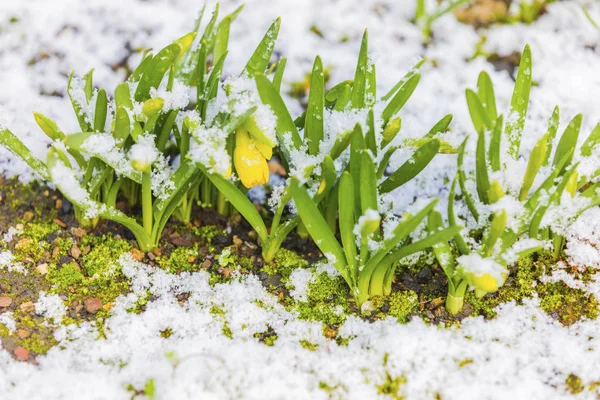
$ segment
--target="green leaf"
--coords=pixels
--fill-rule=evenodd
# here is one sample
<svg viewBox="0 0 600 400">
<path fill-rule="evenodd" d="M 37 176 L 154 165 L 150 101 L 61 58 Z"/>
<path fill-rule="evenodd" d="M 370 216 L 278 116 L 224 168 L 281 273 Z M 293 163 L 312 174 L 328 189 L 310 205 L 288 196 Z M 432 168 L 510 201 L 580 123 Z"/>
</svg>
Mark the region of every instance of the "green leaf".
<svg viewBox="0 0 600 400">
<path fill-rule="evenodd" d="M 376 176 L 375 163 L 370 153 L 366 150 L 361 153 L 360 185 L 360 205 L 363 216 L 367 210 L 373 210 L 378 211 L 379 206 L 378 202 L 377 187 L 377 180 Z"/>
<path fill-rule="evenodd" d="M 313 200 L 316 204 L 320 203 L 322 199 L 328 195 L 334 186 L 337 180 L 337 174 L 333 158 L 329 155 L 325 155 L 324 159 L 321 165 L 321 184 Z"/>
<path fill-rule="evenodd" d="M 566 154 L 571 153 L 570 157 L 567 158 L 565 166 L 563 166 L 563 169 L 571 163 L 577 142 L 579 135 L 580 130 L 583 116 L 580 113 L 571 120 L 560 139 L 556 149 L 553 164 L 555 167 L 557 164 Z"/>
<path fill-rule="evenodd" d="M 115 125 L 113 136 L 117 142 L 123 142 L 129 136 L 130 132 L 130 124 L 129 115 L 125 108 L 118 105 L 116 114 Z"/>
<path fill-rule="evenodd" d="M 94 118 L 94 130 L 100 132 L 104 132 L 105 128 L 106 120 L 108 109 L 108 103 L 107 96 L 105 90 L 101 88 L 97 94 L 95 111 Z"/>
<path fill-rule="evenodd" d="M 374 111 L 371 107 L 367 115 L 367 131 L 365 137 L 366 148 L 370 150 L 375 157 L 377 156 L 378 152 L 376 135 L 375 130 L 375 122 Z"/>
<path fill-rule="evenodd" d="M 305 132 L 305 140 L 308 140 L 308 149 L 310 155 L 315 155 L 319 153 L 319 147 L 324 135 L 324 79 L 322 63 L 320 57 L 317 56 L 314 62 L 311 78 L 310 90 L 308 100 L 308 105 L 304 130 Z"/>
<path fill-rule="evenodd" d="M 485 250 L 485 256 L 490 257 L 492 254 L 493 249 L 496 243 L 501 236 L 504 231 L 506 227 L 508 217 L 506 212 L 507 211 L 503 210 L 495 214 L 491 222 L 489 231 L 488 232 L 484 244 L 485 242 L 484 252 Z"/>
<path fill-rule="evenodd" d="M 306 190 L 300 186 L 298 180 L 293 177 L 292 184 L 292 192 L 298 212 L 307 230 L 321 251 L 322 251 L 350 286 L 352 283 L 347 266 L 345 253 L 337 241 L 326 222 Z"/>
<path fill-rule="evenodd" d="M 64 133 L 60 130 L 55 122 L 49 118 L 38 112 L 34 112 L 34 117 L 38 125 L 50 139 L 54 141 L 56 140 L 60 140 L 64 139 Z"/>
<path fill-rule="evenodd" d="M 522 133 L 524 129 L 525 119 L 527 112 L 529 100 L 532 78 L 532 59 L 530 46 L 526 45 L 521 55 L 521 59 L 518 70 L 515 84 L 511 100 L 511 108 L 509 116 L 507 119 L 506 132 L 509 142 L 509 153 L 514 159 L 518 158 Z"/>
<path fill-rule="evenodd" d="M 455 197 L 455 193 L 456 185 L 458 181 L 458 174 L 453 181 L 450 190 L 448 197 L 448 207 L 447 209 L 448 219 L 450 226 L 458 226 L 455 212 L 454 207 Z M 470 254 L 469 248 L 461 235 L 457 234 L 454 239 L 455 239 L 456 245 L 460 252 L 464 255 Z"/>
<path fill-rule="evenodd" d="M 174 42 L 163 49 L 151 59 L 146 67 L 135 92 L 135 100 L 139 102 L 147 100 L 150 96 L 150 88 L 157 88 L 160 84 L 165 74 L 179 55 L 181 50 L 181 44 Z"/>
<path fill-rule="evenodd" d="M 489 148 L 489 162 L 491 169 L 495 172 L 500 170 L 501 166 L 501 159 L 500 155 L 501 145 L 502 132 L 503 128 L 503 117 L 501 114 L 496 120 L 493 128 L 491 134 Z"/>
<path fill-rule="evenodd" d="M 136 68 L 128 79 L 131 82 L 138 82 L 141 78 L 143 74 L 153 58 L 152 54 L 148 53 L 147 55 L 144 55 L 142 60 L 138 66 Z"/>
<path fill-rule="evenodd" d="M 402 146 L 390 146 L 386 151 L 378 167 L 377 172 L 377 179 L 381 179 L 382 178 L 389 163 L 389 161 L 394 152 Z"/>
<path fill-rule="evenodd" d="M 494 121 L 498 118 L 494 90 L 492 82 L 486 71 L 482 71 L 479 76 L 477 84 L 478 90 L 478 96 L 481 101 L 483 105 L 489 120 Z"/>
<path fill-rule="evenodd" d="M 548 134 L 546 134 L 537 142 L 532 151 L 529 158 L 527 168 L 523 180 L 519 195 L 519 201 L 525 201 L 534 182 L 536 176 L 546 157 L 548 149 Z"/>
<path fill-rule="evenodd" d="M 131 97 L 130 88 L 128 82 L 122 82 L 117 85 L 115 92 L 115 96 L 114 94 L 115 102 L 117 107 L 124 107 L 133 110 L 133 103 Z"/>
<path fill-rule="evenodd" d="M 408 100 L 416 88 L 420 79 L 420 74 L 416 73 L 407 80 L 400 88 L 394 96 L 388 103 L 384 109 L 382 113 L 382 118 L 385 124 L 388 121 L 401 110 L 404 105 Z"/>
<path fill-rule="evenodd" d="M 483 131 L 478 131 L 478 137 L 476 153 L 476 185 L 479 198 L 482 203 L 486 204 L 490 204 L 488 196 L 488 192 L 490 187 L 489 174 L 487 169 L 486 154 L 485 137 Z"/>
<path fill-rule="evenodd" d="M 434 125 L 424 137 L 425 138 L 435 138 L 436 135 L 440 133 L 444 133 L 447 131 L 450 124 L 453 118 L 453 114 L 447 114 Z"/>
<path fill-rule="evenodd" d="M 433 252 L 440 266 L 448 278 L 449 292 L 454 292 L 455 267 L 455 260 L 451 249 L 447 241 L 441 241 L 433 245 Z M 431 235 L 443 228 L 443 223 L 441 214 L 434 209 L 429 215 L 428 220 L 428 225 L 429 235 Z"/>
<path fill-rule="evenodd" d="M 356 109 L 365 107 L 365 102 L 367 81 L 368 59 L 368 30 L 365 30 L 362 38 L 357 65 L 355 72 L 351 97 L 351 106 Z"/>
<path fill-rule="evenodd" d="M 68 78 L 67 92 L 73 108 L 75 112 L 79 125 L 82 131 L 87 131 L 91 130 L 91 125 L 87 123 L 86 117 L 82 109 L 82 105 L 77 102 L 72 95 L 72 80 L 74 75 L 73 71 Z"/>
<path fill-rule="evenodd" d="M 283 57 L 278 61 L 275 71 L 272 82 L 273 82 L 273 86 L 277 92 L 281 92 L 281 84 L 287 61 L 287 58 Z"/>
<path fill-rule="evenodd" d="M 281 19 L 278 17 L 270 27 L 257 47 L 244 69 L 242 73 L 251 77 L 258 73 L 263 73 L 267 69 L 272 53 L 273 53 L 280 27 Z"/>
<path fill-rule="evenodd" d="M 382 97 L 382 100 L 386 101 L 392 97 L 405 83 L 418 74 L 419 69 L 425 62 L 427 58 L 423 58 L 418 61 L 404 77 L 394 85 L 394 86 L 387 94 Z"/>
<path fill-rule="evenodd" d="M 230 31 L 230 26 L 232 19 L 231 15 L 227 15 L 221 22 L 218 27 L 216 35 L 215 44 L 213 52 L 213 60 L 220 60 L 227 51 L 228 44 Z"/>
<path fill-rule="evenodd" d="M 472 122 L 475 129 L 477 133 L 482 133 L 486 128 L 491 130 L 492 124 L 490 119 L 477 94 L 470 89 L 466 89 L 466 95 L 467 103 Z"/>
<path fill-rule="evenodd" d="M 352 279 L 356 280 L 358 272 L 357 265 L 357 257 L 356 238 L 354 232 L 354 227 L 356 222 L 355 215 L 355 211 L 356 207 L 354 193 L 354 184 L 351 176 L 349 172 L 345 171 L 340 178 L 338 200 L 340 237 L 342 241 L 343 248 L 348 266 L 352 274 Z"/>
<path fill-rule="evenodd" d="M 5 128 L 0 128 L 0 143 L 6 148 L 24 161 L 45 180 L 49 180 L 50 178 L 46 165 L 41 161 L 32 155 L 29 149 L 9 130 Z"/>
<path fill-rule="evenodd" d="M 588 137 L 585 141 L 580 150 L 581 155 L 588 157 L 592 155 L 592 151 L 600 142 L 600 122 L 594 128 Z"/>
<path fill-rule="evenodd" d="M 302 146 L 302 140 L 285 104 L 280 94 L 266 76 L 262 74 L 257 74 L 255 78 L 258 91 L 262 101 L 266 105 L 270 106 L 277 118 L 276 130 L 280 144 L 286 143 L 282 133 L 291 133 L 291 136 L 294 147 L 298 149 Z"/>
<path fill-rule="evenodd" d="M 462 195 L 471 213 L 477 221 L 479 217 L 479 213 L 476 208 L 475 203 L 471 194 L 467 189 L 466 184 L 466 175 L 463 166 L 464 157 L 466 145 L 468 138 L 466 138 L 461 144 L 458 149 L 457 166 L 457 170 L 458 180 Z"/>
<path fill-rule="evenodd" d="M 440 145 L 440 141 L 437 139 L 433 139 L 423 145 L 401 166 L 379 185 L 379 189 L 381 193 L 388 193 L 406 183 L 415 177 L 428 165 L 438 152 Z"/>
<path fill-rule="evenodd" d="M 362 153 L 366 146 L 361 125 L 357 123 L 352 135 L 350 152 L 349 169 L 354 181 L 355 195 L 356 211 L 357 215 L 361 211 L 360 202 L 360 188 L 362 184 L 360 180 L 361 162 Z"/>
</svg>

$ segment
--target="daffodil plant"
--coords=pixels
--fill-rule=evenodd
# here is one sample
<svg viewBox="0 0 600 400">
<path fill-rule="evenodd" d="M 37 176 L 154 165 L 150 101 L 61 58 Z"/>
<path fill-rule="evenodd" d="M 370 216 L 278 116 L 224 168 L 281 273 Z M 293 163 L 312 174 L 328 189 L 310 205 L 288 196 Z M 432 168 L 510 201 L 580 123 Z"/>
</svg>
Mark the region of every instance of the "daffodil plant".
<svg viewBox="0 0 600 400">
<path fill-rule="evenodd" d="M 423 61 L 418 64 L 389 92 L 378 101 L 376 96 L 375 67 L 368 59 L 368 36 L 365 32 L 353 81 L 342 82 L 325 93 L 321 61 L 318 56 L 314 64 L 306 113 L 298 120 L 306 143 L 301 147 L 305 152 L 298 162 L 297 155 L 292 155 L 295 176 L 292 180 L 291 191 L 297 211 L 306 229 L 322 252 L 341 274 L 350 287 L 358 305 L 375 296 L 390 295 L 395 270 L 400 260 L 457 234 L 460 228 L 455 226 L 415 240 L 410 239 L 438 201 L 433 201 L 415 215 L 405 214 L 388 235 L 383 233 L 382 222 L 395 219 L 390 209 L 381 210 L 381 196 L 398 188 L 418 175 L 440 151 L 453 152 L 453 148 L 435 136 L 446 131 L 452 117 L 448 115 L 421 138 L 416 140 L 403 140 L 397 136 L 401 129 L 401 120 L 397 115 L 415 89 L 420 77 L 418 70 Z M 416 147 L 409 159 L 396 170 L 385 176 L 386 168 L 390 158 L 398 149 Z M 357 121 L 355 125 L 335 132 L 326 129 L 327 118 L 334 118 L 341 114 L 352 120 Z M 341 243 L 334 236 L 339 231 Z"/>
<path fill-rule="evenodd" d="M 465 290 L 470 286 L 480 296 L 496 291 L 504 282 L 509 273 L 508 266 L 520 258 L 542 249 L 551 238 L 556 254 L 562 249 L 563 239 L 552 220 L 560 217 L 560 226 L 564 227 L 588 208 L 600 204 L 597 182 L 593 184 L 589 178 L 597 176 L 598 163 L 592 161 L 591 174 L 578 181 L 580 163 L 574 163 L 573 158 L 582 118 L 579 114 L 568 125 L 560 139 L 556 138 L 559 125 L 559 111 L 557 106 L 550 120 L 547 133 L 535 144 L 526 163 L 520 156 L 522 134 L 524 130 L 531 86 L 532 62 L 530 49 L 527 45 L 522 54 L 507 120 L 497 113 L 495 96 L 491 80 L 484 71 L 479 75 L 477 92 L 467 88 L 466 95 L 468 107 L 477 135 L 474 163 L 474 179 L 469 177 L 464 167 L 467 139 L 458 149 L 458 173 L 450 189 L 448 204 L 448 218 L 450 226 L 456 226 L 458 218 L 454 209 L 456 185 L 460 186 L 462 198 L 477 225 L 484 228 L 484 235 L 455 236 L 454 242 L 461 255 L 457 258 L 447 243 L 439 243 L 433 248 L 437 259 L 448 277 L 447 309 L 455 315 L 462 309 Z M 596 128 L 579 151 L 582 156 L 590 158 L 600 139 L 600 128 Z M 429 219 L 429 229 L 433 233 L 442 228 L 442 217 L 433 212 Z M 515 177 L 524 170 L 519 185 L 514 185 Z M 505 147 L 508 158 L 501 158 Z M 507 146 L 502 146 L 502 140 L 508 140 Z M 531 190 L 538 181 L 538 186 Z"/>
</svg>

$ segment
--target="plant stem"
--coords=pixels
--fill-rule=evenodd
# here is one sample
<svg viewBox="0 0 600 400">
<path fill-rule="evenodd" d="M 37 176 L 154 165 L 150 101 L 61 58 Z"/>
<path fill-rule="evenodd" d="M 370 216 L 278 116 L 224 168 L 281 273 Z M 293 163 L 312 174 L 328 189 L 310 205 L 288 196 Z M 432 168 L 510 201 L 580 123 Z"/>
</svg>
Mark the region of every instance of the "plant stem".
<svg viewBox="0 0 600 400">
<path fill-rule="evenodd" d="M 152 197 L 151 180 L 151 176 L 150 172 L 142 172 L 142 201 L 143 223 L 144 228 L 147 233 L 152 234 Z"/>
</svg>

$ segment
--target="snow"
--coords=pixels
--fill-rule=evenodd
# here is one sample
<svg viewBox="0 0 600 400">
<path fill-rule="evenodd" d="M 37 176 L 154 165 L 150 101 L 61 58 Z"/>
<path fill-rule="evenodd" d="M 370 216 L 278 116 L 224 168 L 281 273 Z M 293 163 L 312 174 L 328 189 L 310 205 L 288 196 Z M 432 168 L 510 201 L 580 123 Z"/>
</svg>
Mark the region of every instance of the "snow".
<svg viewBox="0 0 600 400">
<path fill-rule="evenodd" d="M 62 342 L 34 365 L 15 362 L 6 351 L 0 351 L 0 393 L 7 398 L 60 399 L 90 398 L 109 399 L 130 398 L 129 383 L 139 389 L 153 378 L 158 399 L 220 399 L 375 398 L 387 375 L 407 378 L 399 393 L 410 399 L 453 398 L 474 399 L 574 398 L 565 388 L 565 378 L 574 373 L 587 385 L 599 380 L 600 321 L 582 321 L 565 328 L 539 309 L 538 299 L 499 306 L 495 319 L 466 318 L 460 327 L 443 328 L 429 325 L 417 318 L 404 326 L 391 319 L 371 323 L 357 317 L 349 317 L 337 333 L 350 341 L 345 347 L 323 337 L 321 323 L 300 320 L 276 301 L 254 276 L 237 276 L 232 283 L 209 286 L 206 272 L 175 276 L 135 261 L 125 254 L 120 261 L 124 272 L 132 281 L 132 293 L 119 298 L 105 324 L 106 340 L 98 340 L 97 328 L 91 323 L 57 328 L 55 335 Z M 574 115 L 584 113 L 580 145 L 600 118 L 600 80 L 597 49 L 600 34 L 583 16 L 579 6 L 584 4 L 594 16 L 600 15 L 600 4 L 582 1 L 566 1 L 550 4 L 547 14 L 531 25 L 496 26 L 477 32 L 448 15 L 433 24 L 433 43 L 423 48 L 419 28 L 407 22 L 414 10 L 414 1 L 281 1 L 251 0 L 232 25 L 224 76 L 233 88 L 237 104 L 230 104 L 224 91 L 208 108 L 208 122 L 225 106 L 240 111 L 257 101 L 252 79 L 236 78 L 272 20 L 281 14 L 283 22 L 274 54 L 288 57 L 284 89 L 310 71 L 315 55 L 320 54 L 333 82 L 352 79 L 363 29 L 369 27 L 371 59 L 377 61 L 377 93 L 386 93 L 422 56 L 427 58 L 418 88 L 400 113 L 403 126 L 394 143 L 424 135 L 444 114 L 454 114 L 451 130 L 441 137 L 455 147 L 470 133 L 465 168 L 471 172 L 475 140 L 464 96 L 465 87 L 475 87 L 478 71 L 486 70 L 494 83 L 499 110 L 507 115 L 514 76 L 479 57 L 469 61 L 479 40 L 485 35 L 484 52 L 506 56 L 532 45 L 534 85 L 520 151 L 525 157 L 547 129 L 547 121 L 557 103 L 561 108 L 559 136 Z M 184 0 L 0 1 L 0 126 L 13 130 L 43 161 L 49 142 L 31 118 L 32 109 L 45 113 L 65 132 L 80 131 L 66 94 L 66 78 L 73 69 L 78 76 L 95 67 L 94 82 L 110 92 L 125 75 L 119 64 L 136 65 L 142 54 L 127 49 L 160 48 L 192 28 L 199 2 Z M 573 278 L 569 268 L 600 268 L 600 211 L 595 207 L 565 228 L 567 259 L 543 279 L 560 280 L 600 296 L 600 273 L 584 283 Z M 431 198 L 441 197 L 436 208 L 445 214 L 448 183 L 456 173 L 456 157 L 441 154 L 415 179 L 385 199 L 398 216 Z M 526 162 L 504 159 L 507 167 L 496 176 L 508 195 L 492 207 L 484 208 L 478 225 L 460 203 L 455 210 L 469 228 L 481 227 L 489 214 L 507 208 L 511 225 L 523 211 L 514 196 L 519 191 Z M 200 126 L 192 131 L 190 158 L 225 176 L 232 165 L 228 153 L 219 151 L 226 138 L 222 129 Z M 291 173 L 302 174 L 321 159 L 337 137 L 367 118 L 360 110 L 324 114 L 325 138 L 318 156 L 293 160 Z M 74 172 L 60 162 L 51 172 L 59 187 L 78 202 L 90 201 Z M 323 270 L 337 276 L 332 264 L 320 264 L 315 270 L 294 270 L 290 278 L 290 293 L 296 301 L 305 301 L 310 280 Z M 165 100 L 164 110 L 187 106 L 189 88 L 176 82 L 171 93 L 161 86 L 150 93 Z M 549 210 L 543 224 L 557 227 L 556 221 L 571 221 L 578 204 L 567 196 Z M 0 171 L 27 181 L 35 176 L 20 160 L 1 148 Z M 58 297 L 41 295 L 35 309 L 56 323 L 65 312 Z M 151 181 L 155 194 L 168 185 L 171 170 L 160 157 Z M 77 77 L 70 94 L 76 98 L 89 122 L 96 99 L 87 103 Z M 275 140 L 272 110 L 261 106 L 254 117 Z M 473 255 L 464 263 L 473 269 L 498 272 L 499 267 Z M 598 170 L 597 151 L 590 158 L 575 156 L 588 176 Z M 279 336 L 272 348 L 261 343 L 253 336 L 270 328 Z M 125 311 L 150 292 L 153 296 L 144 313 L 132 314 Z M 8 249 L 0 252 L 0 269 L 19 269 Z M 391 168 L 399 167 L 415 150 L 405 147 L 392 157 Z M 382 223 L 387 234 L 396 226 L 399 217 L 386 213 Z M 303 110 L 300 103 L 283 94 L 294 118 Z M 16 327 L 9 311 L 1 313 L 0 322 L 10 330 Z M 180 127 L 185 117 L 198 121 L 197 113 L 185 112 L 176 119 Z M 152 162 L 152 153 L 141 151 L 130 156 Z M 283 187 L 278 185 L 269 205 L 277 205 Z M 191 293 L 183 307 L 175 300 L 178 293 Z M 225 13 L 233 10 L 239 2 L 229 1 L 222 4 Z M 303 339 L 318 346 L 314 352 L 300 346 Z M 596 398 L 598 394 L 587 389 L 576 398 Z M 533 188 L 552 171 L 542 168 Z M 158 333 L 168 327 L 175 333 L 165 340 Z M 339 172 L 347 160 L 347 153 L 335 161 Z M 19 232 L 9 231 L 4 237 L 5 245 Z M 210 312 L 214 305 L 226 312 L 222 316 Z M 224 323 L 232 331 L 232 339 L 223 334 Z M 100 211 L 90 204 L 88 218 Z M 130 112 L 141 116 L 141 103 Z M 317 26 L 323 38 L 308 30 Z M 525 247 L 536 243 L 516 242 Z M 332 387 L 331 394 L 319 387 Z"/>
</svg>

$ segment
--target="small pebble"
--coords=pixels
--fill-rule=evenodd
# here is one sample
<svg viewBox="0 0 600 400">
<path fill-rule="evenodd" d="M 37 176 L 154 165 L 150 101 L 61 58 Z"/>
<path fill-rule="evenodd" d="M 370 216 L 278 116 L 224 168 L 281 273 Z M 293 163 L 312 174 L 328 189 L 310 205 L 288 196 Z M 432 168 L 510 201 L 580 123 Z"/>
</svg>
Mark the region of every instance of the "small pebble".
<svg viewBox="0 0 600 400">
<path fill-rule="evenodd" d="M 15 348 L 14 353 L 18 361 L 27 361 L 29 358 L 29 350 L 26 349 L 20 346 L 19 346 Z"/>
<path fill-rule="evenodd" d="M 103 307 L 102 302 L 99 298 L 89 298 L 84 301 L 84 302 L 86 310 L 90 313 L 94 314 Z"/>
<path fill-rule="evenodd" d="M 42 263 L 36 267 L 37 270 L 40 274 L 45 275 L 48 273 L 48 264 L 46 263 Z"/>
<path fill-rule="evenodd" d="M 12 303 L 12 298 L 11 298 L 7 296 L 4 296 L 0 297 L 0 307 L 4 307 L 2 308 L 9 307 Z"/>
</svg>

